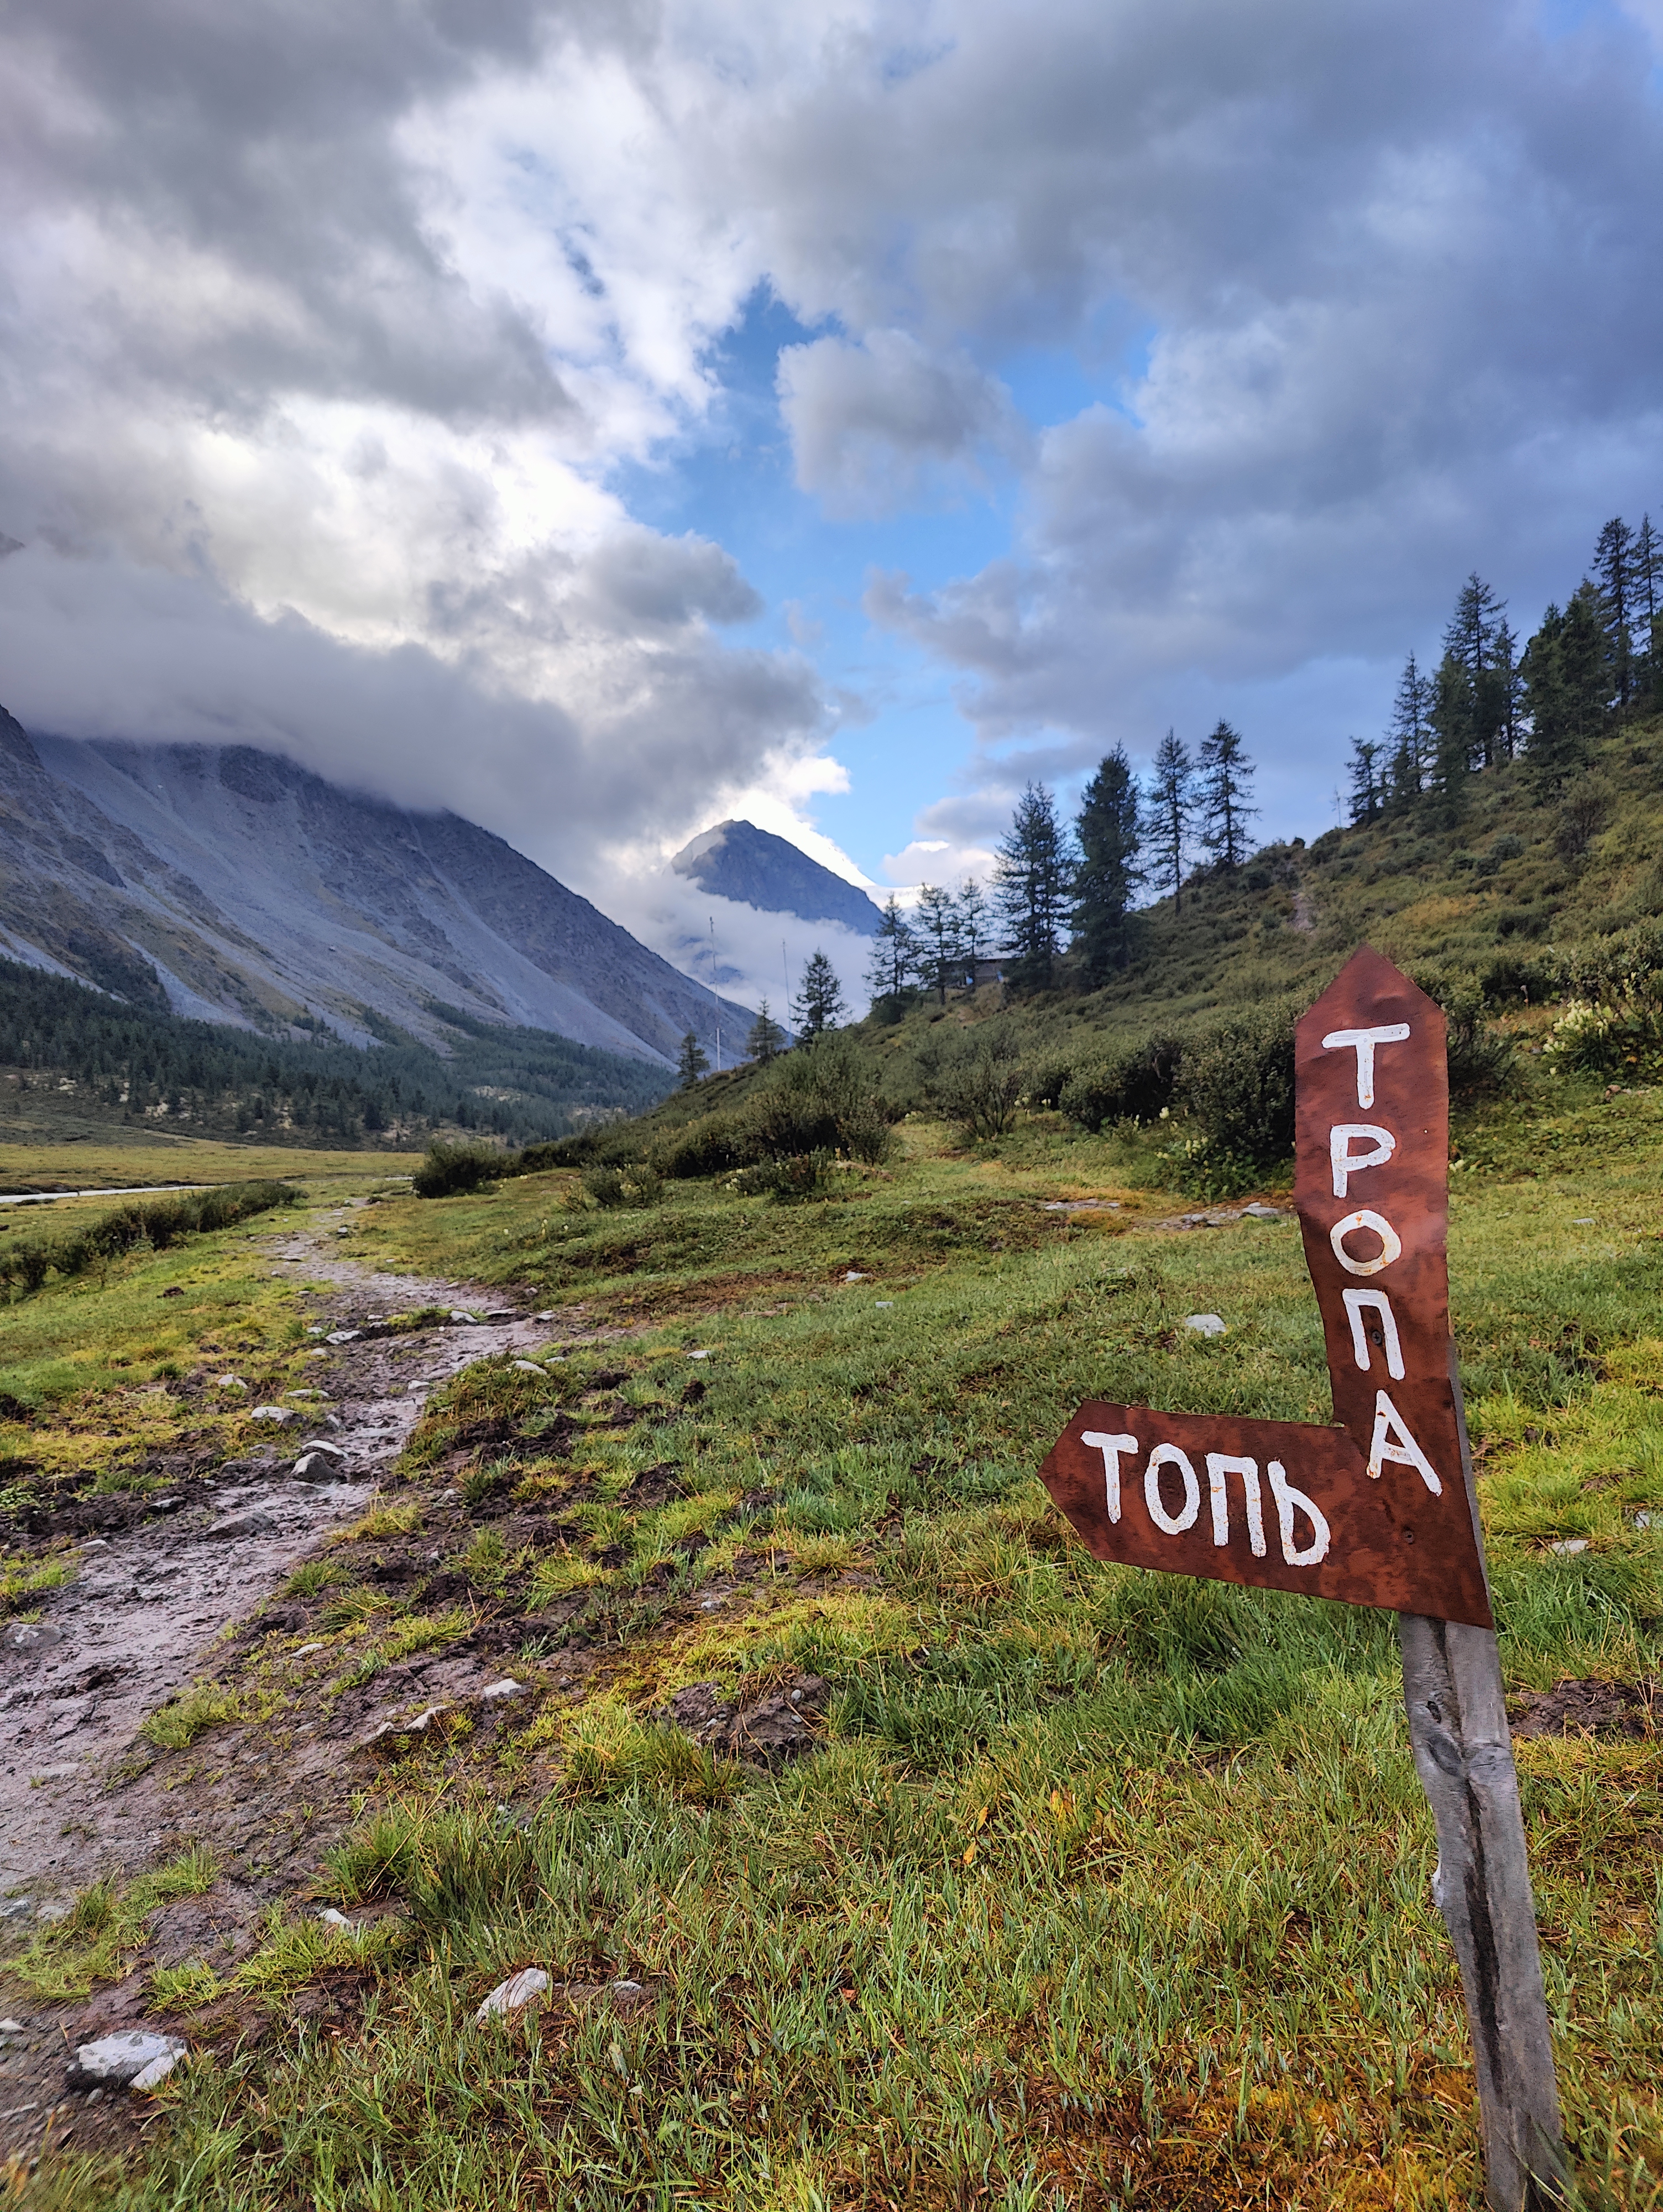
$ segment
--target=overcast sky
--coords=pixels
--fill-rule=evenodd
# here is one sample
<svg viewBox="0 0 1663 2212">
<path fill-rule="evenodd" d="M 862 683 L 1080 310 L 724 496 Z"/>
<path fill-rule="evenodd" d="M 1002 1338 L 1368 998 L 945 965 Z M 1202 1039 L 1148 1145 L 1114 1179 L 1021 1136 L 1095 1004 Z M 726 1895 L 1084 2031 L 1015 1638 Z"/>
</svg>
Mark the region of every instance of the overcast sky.
<svg viewBox="0 0 1663 2212">
<path fill-rule="evenodd" d="M 1073 792 L 1111 743 L 1144 763 L 1169 723 L 1193 742 L 1226 714 L 1258 760 L 1265 835 L 1327 827 L 1350 733 L 1376 734 L 1405 652 L 1431 653 L 1462 576 L 1479 568 L 1524 632 L 1578 580 L 1602 521 L 1663 507 L 1663 1 L 1513 7 L 1486 0 L 12 0 L 0 31 L 0 702 L 43 731 L 256 742 L 414 803 L 450 805 L 492 827 L 661 945 L 693 923 L 659 888 L 662 856 L 723 814 L 743 813 L 881 887 L 979 869 L 1029 774 Z"/>
</svg>

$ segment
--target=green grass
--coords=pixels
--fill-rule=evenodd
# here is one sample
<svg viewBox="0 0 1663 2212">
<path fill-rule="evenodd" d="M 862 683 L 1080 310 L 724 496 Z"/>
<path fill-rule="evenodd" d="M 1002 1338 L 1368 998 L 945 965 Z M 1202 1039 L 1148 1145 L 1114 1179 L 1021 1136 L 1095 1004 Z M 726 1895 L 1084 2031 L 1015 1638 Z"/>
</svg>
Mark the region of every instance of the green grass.
<svg viewBox="0 0 1663 2212">
<path fill-rule="evenodd" d="M 1320 1332 L 1292 1220 L 1175 1233 L 1125 1180 L 1125 1149 L 1038 1118 L 996 1148 L 962 1152 L 913 1121 L 893 1168 L 848 1175 L 827 1202 L 784 1209 L 692 1184 L 624 1218 L 563 1208 L 561 1176 L 525 1177 L 490 1196 L 379 1208 L 379 1261 L 513 1282 L 610 1320 L 612 1334 L 539 1376 L 486 1360 L 431 1396 L 402 1469 L 409 1496 L 378 1505 L 352 1541 L 426 1545 L 441 1480 L 479 1522 L 449 1556 L 473 1595 L 452 1613 L 315 1576 L 290 1586 L 332 1605 L 346 1680 L 486 1618 L 575 1606 L 514 1672 L 533 1686 L 501 1735 L 447 1732 L 389 1768 L 319 1881 L 319 1898 L 392 1916 L 373 1941 L 278 1912 L 237 1986 L 279 2014 L 303 1984 L 356 1993 L 342 2034 L 294 2024 L 253 2046 L 225 2033 L 163 2091 L 172 2119 L 125 2177 L 61 2155 L 32 2186 L 39 2203 L 138 2208 L 717 2207 L 726 2212 L 907 2208 L 1476 2206 L 1481 2195 L 1469 2051 L 1454 1954 L 1430 1903 L 1433 1826 L 1409 1758 L 1391 1619 L 1366 1611 L 1099 1565 L 1058 1520 L 1033 1469 L 1083 1396 L 1306 1420 L 1330 1414 Z M 1464 1128 L 1451 1230 L 1452 1286 L 1509 1688 L 1519 1693 L 1574 1675 L 1641 1680 L 1663 1665 L 1663 1258 L 1660 1097 L 1549 1081 Z M 1588 2203 L 1639 2212 L 1663 2191 L 1656 2051 L 1663 2039 L 1663 1747 L 1655 1740 L 1521 1742 L 1519 1756 L 1566 2115 Z M 832 1686 L 823 1748 L 774 1779 L 734 1765 L 646 1719 L 669 1691 L 696 1680 L 762 1695 L 805 1671 Z M 637 2009 L 580 1993 L 483 2031 L 472 2014 L 492 1985 L 527 1964 L 582 1993 L 627 1978 L 647 1988 Z M 1071 1224 L 1040 1201 L 1083 1189 L 1123 1199 L 1125 1213 Z M 529 1502 L 550 1519 L 536 1544 L 504 1540 L 493 1516 Z M 155 1996 L 200 2005 L 210 1984 L 184 1969 Z M 1228 1322 L 1211 1342 L 1180 1327 L 1198 1310 Z"/>
</svg>

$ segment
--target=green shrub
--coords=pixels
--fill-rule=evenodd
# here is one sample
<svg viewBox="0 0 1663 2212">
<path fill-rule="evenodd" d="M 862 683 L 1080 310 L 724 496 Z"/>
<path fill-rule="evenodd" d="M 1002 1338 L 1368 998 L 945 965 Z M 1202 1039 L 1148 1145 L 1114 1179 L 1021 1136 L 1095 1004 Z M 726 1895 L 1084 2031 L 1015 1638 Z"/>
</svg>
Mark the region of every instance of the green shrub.
<svg viewBox="0 0 1663 2212">
<path fill-rule="evenodd" d="M 824 1148 L 801 1156 L 759 1163 L 736 1171 L 727 1187 L 741 1196 L 768 1196 L 777 1202 L 788 1203 L 828 1195 L 834 1186 L 835 1156 Z"/>
<path fill-rule="evenodd" d="M 475 1191 L 507 1171 L 509 1164 L 504 1156 L 483 1146 L 434 1140 L 411 1180 L 416 1194 L 428 1200 Z"/>
<path fill-rule="evenodd" d="M 1186 1045 L 1174 1080 L 1174 1097 L 1205 1133 L 1210 1152 L 1254 1167 L 1266 1167 L 1292 1156 L 1294 1133 L 1294 1014 L 1286 1005 L 1260 1008 L 1217 1022 Z"/>
<path fill-rule="evenodd" d="M 1486 1021 L 1486 984 L 1468 972 L 1433 970 L 1417 973 L 1413 980 L 1441 1007 L 1447 1020 L 1447 1054 L 1450 1093 L 1454 1099 L 1472 1098 L 1498 1088 L 1514 1062 L 1516 1048 L 1512 1039 Z"/>
<path fill-rule="evenodd" d="M 646 1206 L 656 1203 L 662 1195 L 664 1179 L 655 1168 L 643 1163 L 624 1168 L 602 1164 L 584 1169 L 580 1181 L 586 1198 L 595 1206 L 604 1209 Z"/>
<path fill-rule="evenodd" d="M 1150 1121 L 1157 1119 L 1162 1108 L 1170 1106 L 1184 1048 L 1181 1039 L 1169 1033 L 1156 1033 L 1076 1066 L 1059 1092 L 1057 1103 L 1069 1118 L 1093 1132 L 1120 1121 Z"/>
<path fill-rule="evenodd" d="M 920 1055 L 927 1100 L 935 1109 L 971 1137 L 991 1139 L 1003 1134 L 1012 1126 L 1018 1107 L 1028 1092 L 1028 1075 L 1016 1034 L 998 1023 L 988 1023 L 968 1033 L 926 1047 Z"/>
<path fill-rule="evenodd" d="M 750 1156 L 737 1115 L 718 1113 L 704 1116 L 689 1125 L 654 1155 L 654 1166 L 666 1176 L 677 1179 L 699 1178 L 719 1174 L 746 1164 Z"/>
</svg>

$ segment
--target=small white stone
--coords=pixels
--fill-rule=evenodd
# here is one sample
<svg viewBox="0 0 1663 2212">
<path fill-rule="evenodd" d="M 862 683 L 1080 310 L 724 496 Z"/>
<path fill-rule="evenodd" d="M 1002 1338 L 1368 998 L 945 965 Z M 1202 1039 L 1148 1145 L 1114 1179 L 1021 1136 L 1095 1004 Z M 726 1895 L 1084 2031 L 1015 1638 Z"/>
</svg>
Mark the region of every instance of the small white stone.
<svg viewBox="0 0 1663 2212">
<path fill-rule="evenodd" d="M 846 1283 L 859 1283 L 871 1279 L 868 1274 L 851 1269 L 842 1277 Z"/>
<path fill-rule="evenodd" d="M 525 1692 L 525 1685 L 511 1678 L 506 1678 L 488 1686 L 479 1693 L 482 1702 L 506 1700 L 518 1696 Z"/>
<path fill-rule="evenodd" d="M 325 1343 L 332 1345 L 343 1345 L 357 1340 L 361 1334 L 360 1330 L 349 1328 L 331 1331 L 325 1335 Z"/>
<path fill-rule="evenodd" d="M 1215 1314 L 1196 1314 L 1186 1317 L 1183 1326 L 1187 1330 L 1208 1338 L 1221 1336 L 1227 1332 L 1227 1326 L 1223 1318 Z"/>
<path fill-rule="evenodd" d="M 185 2052 L 187 2047 L 180 2039 L 136 2029 L 119 2031 L 77 2048 L 76 2067 L 83 2079 L 103 2085 L 124 2084 L 140 2085 L 140 2078 L 161 2063 L 164 2075 Z"/>
<path fill-rule="evenodd" d="M 451 1311 L 448 1317 L 452 1323 L 464 1324 L 477 1324 L 479 1317 L 471 1312 L 465 1310 L 458 1309 Z"/>
<path fill-rule="evenodd" d="M 1562 1555 L 1574 1555 L 1589 1549 L 1589 1540 L 1581 1537 L 1552 1541 L 1548 1547 L 1552 1553 Z"/>
<path fill-rule="evenodd" d="M 319 1922 L 331 1928 L 351 1930 L 355 1925 L 349 1917 L 334 1908 L 322 1908 L 318 1914 Z"/>
<path fill-rule="evenodd" d="M 319 1640 L 309 1642 L 297 1648 L 292 1656 L 296 1657 L 311 1654 L 327 1648 L 325 1642 Z"/>
<path fill-rule="evenodd" d="M 535 1362 L 528 1359 L 517 1359 L 511 1363 L 513 1370 L 535 1374 L 541 1376 L 543 1371 L 543 1368 Z"/>
<path fill-rule="evenodd" d="M 133 2076 L 129 2085 L 130 2090 L 137 2093 L 147 2093 L 159 2087 L 179 2063 L 179 2054 L 170 2054 L 158 2057 Z"/>
<path fill-rule="evenodd" d="M 258 1406 L 252 1409 L 247 1418 L 252 1421 L 285 1425 L 299 1417 L 296 1409 L 268 1404 Z"/>
<path fill-rule="evenodd" d="M 216 1388 L 246 1392 L 249 1387 L 243 1379 L 234 1374 L 225 1374 L 215 1378 Z"/>
<path fill-rule="evenodd" d="M 326 1439 L 313 1437 L 306 1439 L 301 1447 L 302 1450 L 310 1453 L 319 1453 L 337 1460 L 343 1460 L 347 1455 L 343 1448 Z"/>
<path fill-rule="evenodd" d="M 875 1302 L 875 1310 L 889 1310 L 893 1308 L 895 1301 L 891 1300 L 879 1300 Z"/>
<path fill-rule="evenodd" d="M 495 1988 L 480 2006 L 476 2015 L 476 2023 L 480 2024 L 495 2016 L 505 2016 L 523 2008 L 549 1989 L 549 1975 L 539 1969 L 528 1967 Z"/>
<path fill-rule="evenodd" d="M 19 2021 L 10 2018 L 0 2019 L 0 2033 L 9 2034 L 19 2034 L 26 2032 L 25 2024 Z"/>
<path fill-rule="evenodd" d="M 712 1356 L 712 1351 L 708 1348 L 689 1350 L 687 1355 L 689 1358 L 698 1360 L 706 1359 Z"/>
<path fill-rule="evenodd" d="M 554 1309 L 536 1314 L 531 1317 L 534 1321 L 540 1323 L 551 1322 L 556 1316 Z"/>
<path fill-rule="evenodd" d="M 1570 1225 L 1594 1225 L 1594 1218 L 1591 1217 L 1573 1218 Z"/>
</svg>

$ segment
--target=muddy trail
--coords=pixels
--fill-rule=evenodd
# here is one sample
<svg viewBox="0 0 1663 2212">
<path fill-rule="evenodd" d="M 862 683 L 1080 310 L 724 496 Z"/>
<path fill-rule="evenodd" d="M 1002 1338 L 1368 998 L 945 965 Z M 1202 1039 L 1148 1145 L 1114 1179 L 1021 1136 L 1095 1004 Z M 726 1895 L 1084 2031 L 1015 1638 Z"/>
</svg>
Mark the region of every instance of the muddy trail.
<svg viewBox="0 0 1663 2212">
<path fill-rule="evenodd" d="M 314 1212 L 307 1226 L 260 1240 L 275 1274 L 303 1278 L 305 1316 L 317 1334 L 307 1389 L 283 1396 L 268 1447 L 216 1466 L 184 1465 L 164 1495 L 93 1494 L 63 1509 L 47 1534 L 76 1540 L 75 1579 L 41 1595 L 39 1620 L 0 1629 L 0 1932 L 10 1948 L 102 1876 L 132 1875 L 193 1844 L 209 1846 L 222 1873 L 209 1893 L 171 1902 L 153 1924 L 146 1963 L 152 1968 L 215 1948 L 228 1960 L 246 1954 L 270 1903 L 304 1883 L 363 1780 L 350 1755 L 379 1710 L 396 1711 L 423 1695 L 476 1698 L 501 1669 L 489 1638 L 386 1670 L 361 1692 L 337 1699 L 325 1719 L 287 1731 L 221 1731 L 209 1759 L 161 1756 L 142 1726 L 164 1705 L 305 1619 L 282 1595 L 292 1572 L 370 1504 L 434 1389 L 479 1358 L 594 1340 L 578 1316 L 527 1315 L 475 1285 L 373 1273 L 337 1249 L 361 1200 Z M 64 2104 L 65 2063 L 79 2042 L 133 2024 L 143 2009 L 142 1976 L 133 1973 L 89 1998 L 43 2006 L 0 1978 L 0 2155 L 26 2156 L 76 2124 L 82 2144 L 125 2141 L 138 2116 L 127 2099 Z M 377 1334 L 377 1324 L 428 1306 L 450 1316 L 409 1334 Z"/>
</svg>

